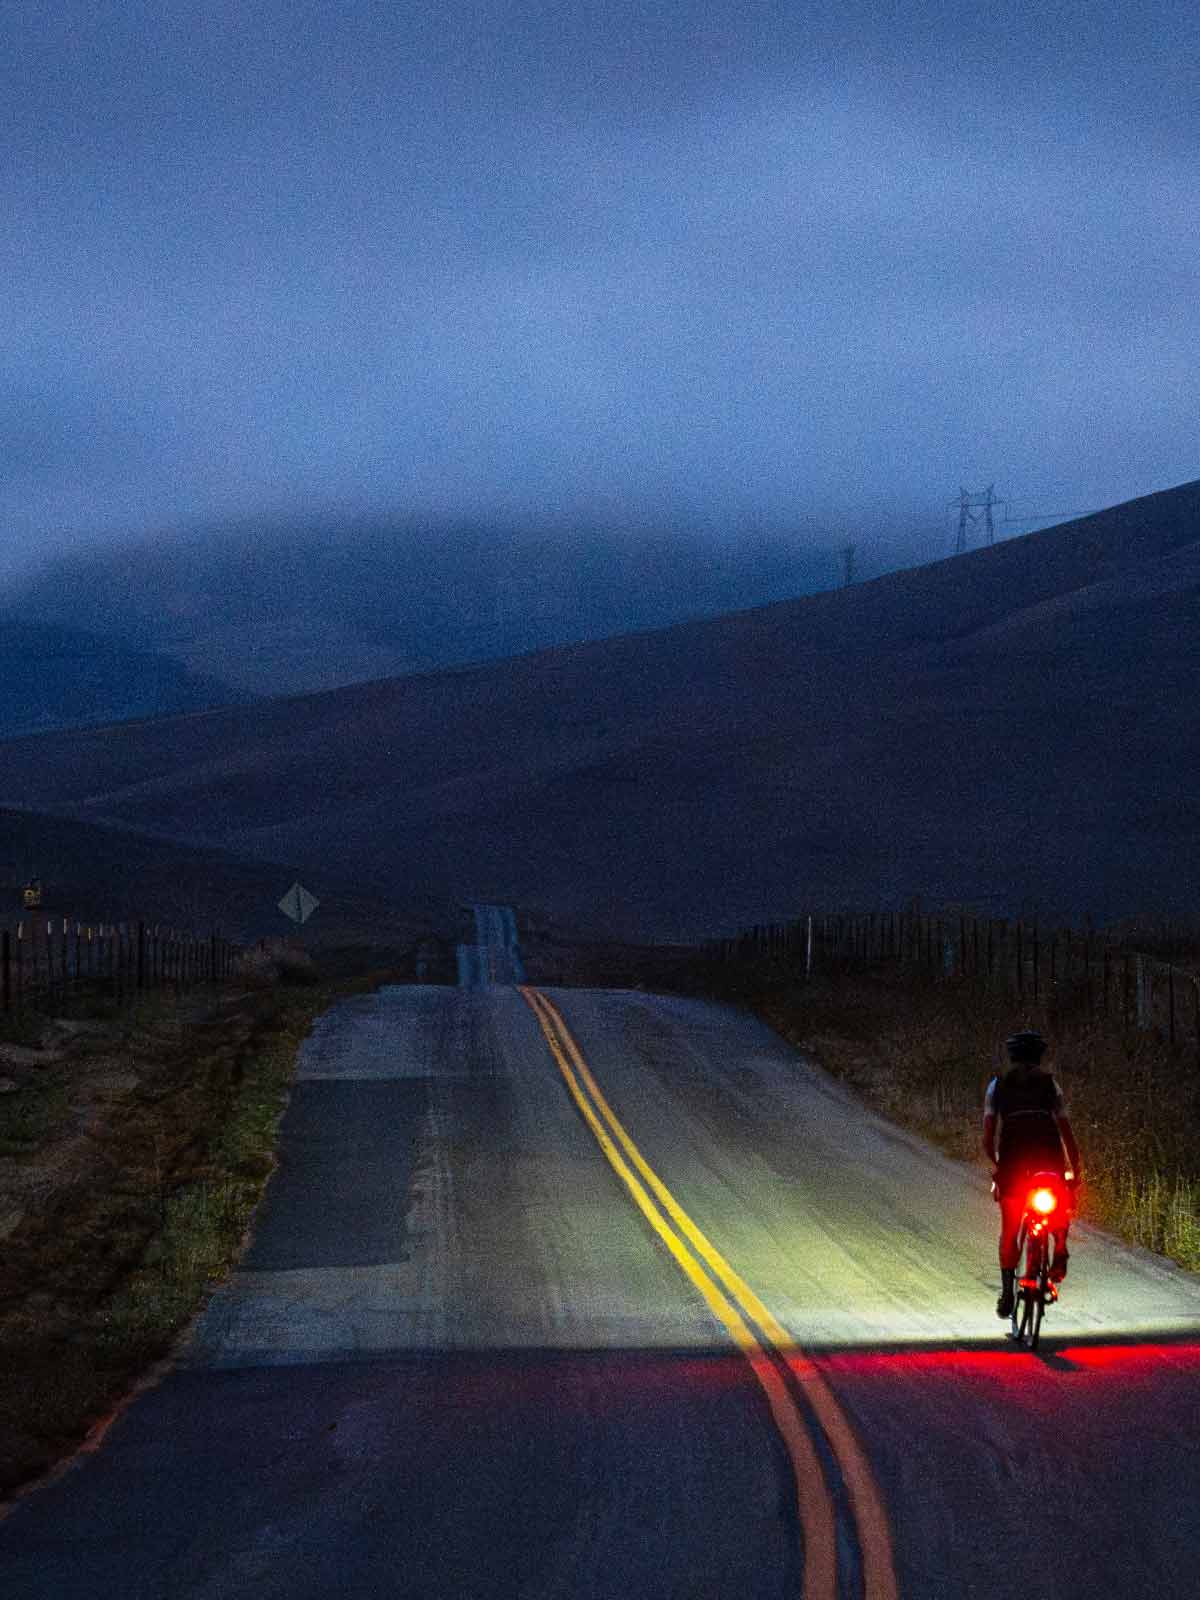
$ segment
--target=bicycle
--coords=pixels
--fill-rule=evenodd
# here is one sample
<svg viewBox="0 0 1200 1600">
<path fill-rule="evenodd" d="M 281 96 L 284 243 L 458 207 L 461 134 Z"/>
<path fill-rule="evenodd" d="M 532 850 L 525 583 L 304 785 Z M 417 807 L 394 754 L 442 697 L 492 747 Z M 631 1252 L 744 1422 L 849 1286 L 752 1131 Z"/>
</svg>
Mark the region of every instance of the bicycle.
<svg viewBox="0 0 1200 1600">
<path fill-rule="evenodd" d="M 1059 1286 L 1051 1277 L 1055 1223 L 1062 1226 L 1062 1216 L 1070 1212 L 1069 1194 L 1063 1177 L 1055 1172 L 1039 1172 L 1030 1178 L 1025 1207 L 1018 1234 L 1018 1262 L 1024 1254 L 1024 1266 L 1019 1271 L 1009 1336 L 1018 1344 L 1036 1352 L 1038 1347 L 1042 1321 L 1045 1309 L 1059 1299 Z"/>
</svg>

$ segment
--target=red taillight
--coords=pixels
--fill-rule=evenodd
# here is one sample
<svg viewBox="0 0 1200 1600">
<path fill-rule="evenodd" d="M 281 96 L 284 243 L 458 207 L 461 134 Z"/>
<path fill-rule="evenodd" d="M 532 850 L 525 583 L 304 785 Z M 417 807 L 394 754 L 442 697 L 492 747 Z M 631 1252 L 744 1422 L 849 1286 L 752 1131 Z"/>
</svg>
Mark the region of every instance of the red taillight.
<svg viewBox="0 0 1200 1600">
<path fill-rule="evenodd" d="M 1031 1192 L 1029 1199 L 1030 1208 L 1042 1216 L 1048 1215 L 1056 1209 L 1058 1202 L 1055 1192 L 1048 1188 L 1043 1187 Z"/>
</svg>

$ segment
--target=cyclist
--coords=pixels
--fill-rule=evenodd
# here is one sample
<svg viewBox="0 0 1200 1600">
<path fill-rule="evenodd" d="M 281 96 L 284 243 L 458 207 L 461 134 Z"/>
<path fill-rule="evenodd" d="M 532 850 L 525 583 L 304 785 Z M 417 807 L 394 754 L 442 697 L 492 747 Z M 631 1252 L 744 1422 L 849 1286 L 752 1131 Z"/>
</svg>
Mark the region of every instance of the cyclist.
<svg viewBox="0 0 1200 1600">
<path fill-rule="evenodd" d="M 1005 1043 L 1011 1066 L 988 1083 L 984 1106 L 983 1149 L 992 1167 L 995 1192 L 1001 1208 L 999 1251 L 1002 1285 L 996 1313 L 1001 1319 L 1011 1315 L 1015 1299 L 1015 1273 L 1019 1256 L 1017 1241 L 1029 1179 L 1035 1172 L 1050 1171 L 1061 1174 L 1072 1191 L 1078 1184 L 1080 1175 L 1079 1153 L 1060 1088 L 1053 1077 L 1040 1065 L 1048 1045 L 1037 1031 L 1016 1032 Z M 1060 1283 L 1067 1273 L 1069 1213 L 1064 1210 L 1060 1224 L 1054 1227 L 1054 1256 L 1050 1273 L 1052 1280 Z"/>
</svg>

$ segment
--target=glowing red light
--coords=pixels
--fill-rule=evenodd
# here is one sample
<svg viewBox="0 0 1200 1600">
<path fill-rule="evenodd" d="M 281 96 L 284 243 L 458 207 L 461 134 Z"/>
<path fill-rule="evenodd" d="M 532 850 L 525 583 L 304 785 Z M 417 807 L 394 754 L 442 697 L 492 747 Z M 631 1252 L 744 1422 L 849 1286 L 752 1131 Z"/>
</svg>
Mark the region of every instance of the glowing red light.
<svg viewBox="0 0 1200 1600">
<path fill-rule="evenodd" d="M 1052 1189 L 1042 1187 L 1032 1192 L 1029 1199 L 1030 1207 L 1041 1215 L 1048 1215 L 1057 1208 L 1057 1197 Z"/>
</svg>

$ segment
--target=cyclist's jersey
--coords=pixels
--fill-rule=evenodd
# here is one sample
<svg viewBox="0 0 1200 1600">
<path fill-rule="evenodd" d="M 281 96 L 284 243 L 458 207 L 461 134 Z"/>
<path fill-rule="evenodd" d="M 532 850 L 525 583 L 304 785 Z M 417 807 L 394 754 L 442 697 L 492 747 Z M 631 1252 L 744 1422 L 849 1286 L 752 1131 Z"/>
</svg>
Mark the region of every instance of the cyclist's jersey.
<svg viewBox="0 0 1200 1600">
<path fill-rule="evenodd" d="M 985 1100 L 985 1114 L 1000 1117 L 998 1154 L 1001 1188 L 1007 1175 L 1042 1170 L 1063 1173 L 1066 1169 L 1066 1156 L 1055 1118 L 1066 1111 L 1064 1098 L 1054 1078 L 1039 1069 L 1030 1071 L 1017 1067 L 993 1078 L 988 1085 Z"/>
</svg>

